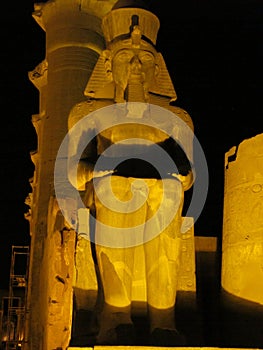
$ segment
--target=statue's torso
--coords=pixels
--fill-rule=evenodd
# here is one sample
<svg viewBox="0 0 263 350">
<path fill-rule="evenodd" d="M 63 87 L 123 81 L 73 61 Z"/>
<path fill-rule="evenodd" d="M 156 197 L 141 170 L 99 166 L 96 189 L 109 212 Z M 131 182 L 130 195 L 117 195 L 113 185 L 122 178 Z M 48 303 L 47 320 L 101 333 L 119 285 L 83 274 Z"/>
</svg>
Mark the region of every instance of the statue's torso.
<svg viewBox="0 0 263 350">
<path fill-rule="evenodd" d="M 90 160 L 95 163 L 100 156 L 102 160 L 100 170 L 107 170 L 115 168 L 117 175 L 139 177 L 148 177 L 159 178 L 160 175 L 153 165 L 160 158 L 165 158 L 167 153 L 175 163 L 179 173 L 186 174 L 191 170 L 189 160 L 181 148 L 176 141 L 173 130 L 176 126 L 173 119 L 169 113 L 161 113 L 157 116 L 150 113 L 146 113 L 141 117 L 137 118 L 132 116 L 128 116 L 123 113 L 121 107 L 117 114 L 108 112 L 106 125 L 104 125 L 102 114 L 105 118 L 105 113 L 100 114 L 100 109 L 105 110 L 104 107 L 113 105 L 113 112 L 117 105 L 108 100 L 91 100 L 78 104 L 73 110 L 70 115 L 69 122 L 69 127 L 71 127 L 85 116 L 91 113 L 93 121 L 92 130 L 84 130 L 82 137 L 85 138 L 85 132 L 93 132 L 94 136 L 93 142 L 87 146 L 82 155 L 81 159 L 85 159 Z M 173 113 L 182 120 L 193 130 L 192 121 L 188 113 L 181 108 L 169 105 L 169 99 L 161 96 L 151 95 L 150 105 L 155 105 L 164 108 Z M 162 167 L 163 174 L 167 175 L 177 170 L 170 163 L 164 162 Z M 158 145 L 165 153 L 159 152 Z M 191 149 L 191 140 L 189 143 Z"/>
</svg>

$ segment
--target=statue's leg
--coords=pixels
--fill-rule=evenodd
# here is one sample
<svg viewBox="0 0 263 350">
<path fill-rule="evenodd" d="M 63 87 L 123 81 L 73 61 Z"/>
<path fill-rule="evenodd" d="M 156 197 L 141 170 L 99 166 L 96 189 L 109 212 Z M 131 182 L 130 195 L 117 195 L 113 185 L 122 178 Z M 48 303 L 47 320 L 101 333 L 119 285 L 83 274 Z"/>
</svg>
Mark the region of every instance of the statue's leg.
<svg viewBox="0 0 263 350">
<path fill-rule="evenodd" d="M 123 248 L 125 249 L 103 247 L 96 245 L 96 251 L 100 275 L 104 298 L 104 303 L 101 315 L 100 316 L 100 331 L 98 337 L 98 344 L 114 344 L 126 342 L 126 343 L 130 343 L 133 337 L 133 327 L 131 317 L 131 290 L 132 282 L 133 248 Z"/>
<path fill-rule="evenodd" d="M 128 201 L 135 195 L 131 192 L 132 180 L 126 178 L 113 176 L 110 184 L 111 188 L 109 190 L 109 183 L 103 179 L 99 181 L 99 186 L 95 194 L 96 214 L 96 220 L 104 224 L 101 227 L 97 222 L 96 229 L 96 253 L 104 297 L 104 305 L 100 320 L 100 331 L 98 337 L 98 344 L 132 344 L 134 339 L 131 316 L 131 299 L 134 259 L 134 248 L 130 236 L 125 229 L 138 225 L 141 221 L 141 217 L 145 218 L 146 204 L 135 213 L 131 210 L 132 203 Z M 112 195 L 111 190 L 121 203 L 127 203 L 127 207 L 115 207 L 110 207 L 107 202 L 99 199 L 105 199 Z M 108 203 L 112 203 L 111 199 Z"/>
<path fill-rule="evenodd" d="M 175 320 L 175 312 L 174 308 L 176 300 L 177 282 L 178 276 L 177 276 L 179 264 L 180 239 L 182 218 L 181 217 L 183 201 L 183 190 L 180 182 L 176 180 L 165 179 L 165 191 L 163 191 L 161 180 L 158 180 L 155 186 L 151 187 L 149 207 L 149 217 L 155 215 L 156 219 L 153 223 L 155 227 L 148 221 L 145 230 L 145 237 L 148 237 L 152 231 L 158 224 L 160 229 L 160 233 L 144 244 L 145 253 L 147 294 L 148 311 L 150 322 L 150 328 L 152 339 L 154 345 L 175 345 L 182 344 L 182 339 L 176 329 Z M 163 195 L 163 201 L 160 208 L 160 200 Z"/>
</svg>

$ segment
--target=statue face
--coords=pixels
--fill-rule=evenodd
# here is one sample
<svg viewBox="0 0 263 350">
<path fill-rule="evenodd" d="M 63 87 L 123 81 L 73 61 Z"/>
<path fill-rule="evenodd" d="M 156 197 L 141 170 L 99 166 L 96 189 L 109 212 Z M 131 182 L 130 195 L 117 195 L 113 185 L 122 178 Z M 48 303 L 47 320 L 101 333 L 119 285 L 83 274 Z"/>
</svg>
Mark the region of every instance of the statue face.
<svg viewBox="0 0 263 350">
<path fill-rule="evenodd" d="M 143 84 L 145 90 L 148 90 L 148 87 L 153 80 L 156 73 L 156 60 L 154 55 L 150 52 L 145 50 L 139 49 L 130 49 L 126 48 L 120 50 L 116 53 L 112 59 L 112 73 L 113 79 L 116 85 L 120 87 L 124 90 L 130 82 L 135 81 L 139 82 Z"/>
</svg>

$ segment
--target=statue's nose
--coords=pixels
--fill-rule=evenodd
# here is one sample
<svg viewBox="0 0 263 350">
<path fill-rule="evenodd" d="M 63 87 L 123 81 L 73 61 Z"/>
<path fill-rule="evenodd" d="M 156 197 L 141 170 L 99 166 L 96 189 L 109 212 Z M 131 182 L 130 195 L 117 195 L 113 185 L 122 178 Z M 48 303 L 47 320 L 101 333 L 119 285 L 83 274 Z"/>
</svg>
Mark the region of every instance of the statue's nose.
<svg viewBox="0 0 263 350">
<path fill-rule="evenodd" d="M 141 73 L 141 68 L 142 66 L 140 61 L 138 57 L 139 56 L 134 56 L 132 60 L 131 61 L 131 67 L 132 73 L 137 74 Z"/>
</svg>

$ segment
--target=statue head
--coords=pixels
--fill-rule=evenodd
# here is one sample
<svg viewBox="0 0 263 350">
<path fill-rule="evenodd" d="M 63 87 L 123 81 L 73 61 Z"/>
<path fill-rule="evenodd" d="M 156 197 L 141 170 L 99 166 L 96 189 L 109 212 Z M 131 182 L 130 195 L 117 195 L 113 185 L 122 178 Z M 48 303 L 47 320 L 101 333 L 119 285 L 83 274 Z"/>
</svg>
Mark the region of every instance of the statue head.
<svg viewBox="0 0 263 350">
<path fill-rule="evenodd" d="M 157 53 L 155 46 L 157 35 L 159 28 L 159 21 L 157 17 L 149 11 L 141 8 L 125 7 L 123 8 L 118 6 L 119 1 L 110 13 L 105 16 L 102 21 L 102 26 L 107 48 L 106 54 L 108 59 L 108 72 L 113 75 L 110 78 L 115 82 L 115 102 L 123 102 L 128 99 L 131 100 L 131 96 L 127 97 L 128 91 L 126 88 L 131 84 L 136 84 L 136 93 L 133 97 L 134 100 L 147 101 L 149 88 L 153 83 L 155 77 L 158 73 Z"/>
<path fill-rule="evenodd" d="M 159 20 L 156 16 L 146 8 L 141 0 L 119 0 L 112 9 L 102 20 L 102 30 L 104 34 L 106 44 L 106 48 L 99 59 L 98 66 L 103 63 L 106 74 L 105 78 L 114 85 L 114 96 L 112 96 L 115 102 L 134 101 L 148 102 L 149 92 L 160 94 L 176 99 L 176 94 L 163 59 L 160 53 L 158 53 L 155 46 L 160 25 Z M 91 96 L 97 92 L 93 90 L 92 76 L 85 91 L 85 96 Z M 136 96 L 127 96 L 128 92 L 133 90 L 137 92 Z M 158 76 L 161 70 L 161 79 L 166 82 L 158 80 Z M 128 87 L 133 85 L 133 89 Z"/>
</svg>

